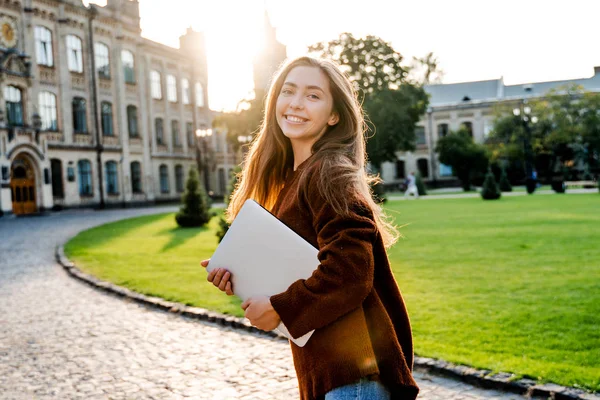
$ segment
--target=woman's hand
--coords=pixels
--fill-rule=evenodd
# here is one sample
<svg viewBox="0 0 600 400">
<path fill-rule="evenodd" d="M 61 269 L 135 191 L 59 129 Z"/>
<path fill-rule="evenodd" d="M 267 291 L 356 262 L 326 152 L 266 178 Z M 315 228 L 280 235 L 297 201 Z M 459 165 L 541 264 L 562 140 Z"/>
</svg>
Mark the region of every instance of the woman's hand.
<svg viewBox="0 0 600 400">
<path fill-rule="evenodd" d="M 248 299 L 242 303 L 241 307 L 245 312 L 245 317 L 250 321 L 253 326 L 265 331 L 271 331 L 277 327 L 281 321 L 279 316 L 272 306 L 268 297 L 264 296 L 257 296 Z"/>
<path fill-rule="evenodd" d="M 231 276 L 230 272 L 222 268 L 218 268 L 211 271 L 208 275 L 207 280 L 215 286 L 225 293 L 230 296 L 234 294 L 232 289 Z M 205 268 L 208 266 L 210 259 L 201 261 L 201 266 Z"/>
</svg>

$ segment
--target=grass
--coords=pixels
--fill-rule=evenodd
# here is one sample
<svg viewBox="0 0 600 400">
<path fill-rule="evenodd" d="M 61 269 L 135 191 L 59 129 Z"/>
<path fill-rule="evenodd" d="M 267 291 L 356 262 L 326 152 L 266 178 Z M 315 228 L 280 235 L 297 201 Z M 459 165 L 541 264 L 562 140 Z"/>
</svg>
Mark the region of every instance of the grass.
<svg viewBox="0 0 600 400">
<path fill-rule="evenodd" d="M 570 386 L 600 391 L 600 221 L 600 196 L 596 194 L 507 197 L 487 203 L 479 198 L 451 199 L 434 202 L 388 202 L 386 208 L 396 219 L 404 236 L 389 252 L 390 262 L 410 312 L 416 354 L 495 371 L 503 371 Z M 205 280 L 206 275 L 198 261 L 210 256 L 216 246 L 216 219 L 204 229 L 178 230 L 171 213 L 112 223 L 83 232 L 66 245 L 66 252 L 81 268 L 102 278 L 144 293 L 239 316 L 243 315 L 238 298 L 223 295 Z"/>
</svg>

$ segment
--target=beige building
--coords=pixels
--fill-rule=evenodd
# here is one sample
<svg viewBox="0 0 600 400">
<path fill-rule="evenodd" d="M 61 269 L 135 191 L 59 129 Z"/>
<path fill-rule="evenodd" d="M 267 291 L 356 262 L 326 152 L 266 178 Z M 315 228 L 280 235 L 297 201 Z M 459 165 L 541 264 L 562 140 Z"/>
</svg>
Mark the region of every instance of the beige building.
<svg viewBox="0 0 600 400">
<path fill-rule="evenodd" d="M 438 181 L 441 185 L 444 181 L 453 180 L 451 168 L 440 163 L 434 150 L 438 140 L 449 132 L 458 130 L 462 125 L 471 132 L 475 142 L 483 142 L 492 130 L 495 118 L 494 107 L 504 103 L 510 107 L 518 105 L 527 99 L 544 96 L 549 90 L 575 84 L 583 86 L 587 91 L 600 92 L 600 67 L 595 67 L 593 76 L 586 78 L 547 82 L 538 82 L 515 85 L 505 85 L 502 78 L 494 80 L 447 84 L 426 85 L 425 90 L 430 96 L 430 107 L 417 126 L 417 149 L 413 152 L 397 152 L 397 161 L 383 163 L 381 176 L 385 183 L 391 185 L 397 182 L 402 182 L 411 171 L 420 172 L 426 181 Z"/>
<path fill-rule="evenodd" d="M 0 209 L 6 213 L 30 213 L 58 206 L 77 207 L 104 204 L 149 203 L 178 199 L 183 191 L 189 168 L 196 165 L 197 154 L 203 161 L 209 190 L 218 195 L 225 190 L 227 173 L 235 162 L 233 155 L 227 152 L 224 135 L 218 132 L 197 145 L 196 130 L 211 128 L 213 116 L 208 107 L 206 54 L 203 35 L 190 29 L 180 39 L 180 49 L 172 48 L 141 37 L 138 0 L 107 0 L 106 7 L 84 6 L 81 0 L 14 0 L 2 2 L 0 16 Z"/>
</svg>

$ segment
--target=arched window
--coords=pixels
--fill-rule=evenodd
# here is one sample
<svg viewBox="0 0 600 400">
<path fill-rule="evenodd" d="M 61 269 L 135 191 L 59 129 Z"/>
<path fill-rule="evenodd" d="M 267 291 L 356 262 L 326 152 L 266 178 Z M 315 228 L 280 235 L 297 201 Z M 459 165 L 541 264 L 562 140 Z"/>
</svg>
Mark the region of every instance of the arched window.
<svg viewBox="0 0 600 400">
<path fill-rule="evenodd" d="M 196 82 L 195 85 L 196 107 L 203 107 L 205 106 L 204 97 L 204 92 L 202 84 L 200 82 Z"/>
<path fill-rule="evenodd" d="M 449 128 L 448 124 L 444 123 L 440 124 L 438 124 L 437 128 L 438 138 L 441 138 L 446 136 L 449 132 Z"/>
<path fill-rule="evenodd" d="M 171 121 L 172 142 L 172 143 L 174 147 L 181 147 L 182 145 L 180 138 L 179 121 L 175 120 Z"/>
<path fill-rule="evenodd" d="M 164 123 L 162 118 L 156 118 L 155 121 L 155 125 L 156 141 L 158 145 L 163 145 L 165 144 L 164 137 Z"/>
<path fill-rule="evenodd" d="M 472 122 L 468 121 L 466 121 L 461 123 L 461 128 L 466 130 L 470 135 L 472 138 L 473 136 L 473 126 Z"/>
<path fill-rule="evenodd" d="M 429 177 L 428 168 L 428 160 L 424 158 L 422 158 L 417 160 L 417 167 L 420 174 L 422 178 L 427 178 Z"/>
<path fill-rule="evenodd" d="M 188 79 L 183 78 L 181 82 L 182 88 L 182 101 L 184 105 L 186 105 L 190 104 L 189 87 L 189 83 Z"/>
<path fill-rule="evenodd" d="M 105 165 L 106 184 L 106 188 L 107 194 L 118 194 L 118 182 L 117 163 L 114 161 L 107 161 Z"/>
<path fill-rule="evenodd" d="M 57 114 L 56 97 L 53 93 L 45 91 L 39 92 L 39 110 L 42 124 L 41 127 L 42 130 L 51 131 L 58 131 L 57 120 Z"/>
<path fill-rule="evenodd" d="M 75 97 L 72 101 L 73 126 L 74 132 L 79 133 L 87 133 L 86 108 L 86 100 L 79 97 Z"/>
<path fill-rule="evenodd" d="M 121 58 L 123 70 L 124 78 L 125 82 L 131 84 L 136 84 L 135 78 L 134 65 L 134 58 L 133 53 L 127 50 L 122 50 L 121 54 Z"/>
<path fill-rule="evenodd" d="M 21 90 L 14 86 L 5 86 L 4 93 L 5 102 L 6 106 L 6 111 L 7 121 L 10 126 L 23 126 L 23 107 Z"/>
<path fill-rule="evenodd" d="M 110 78 L 110 62 L 109 49 L 107 45 L 102 43 L 97 42 L 99 43 L 95 43 L 95 63 L 96 69 L 100 78 L 104 78 L 106 79 Z"/>
<path fill-rule="evenodd" d="M 79 187 L 79 192 L 80 196 L 92 196 L 92 178 L 91 165 L 90 161 L 86 160 L 79 160 L 78 163 Z"/>
<path fill-rule="evenodd" d="M 101 104 L 101 118 L 102 132 L 104 136 L 114 136 L 113 129 L 112 106 L 110 102 L 103 101 Z"/>
<path fill-rule="evenodd" d="M 137 161 L 133 161 L 130 166 L 131 172 L 131 178 L 132 192 L 135 193 L 142 193 L 141 167 L 140 163 Z"/>
<path fill-rule="evenodd" d="M 80 38 L 74 35 L 67 35 L 66 38 L 68 61 L 68 67 L 69 71 L 81 73 L 83 72 L 82 47 L 82 42 Z"/>
<path fill-rule="evenodd" d="M 132 105 L 128 105 L 130 106 L 127 106 L 127 112 L 128 128 L 129 136 L 130 138 L 134 138 L 139 137 L 138 125 L 137 120 L 137 107 Z"/>
<path fill-rule="evenodd" d="M 41 26 L 36 26 L 35 29 L 36 55 L 38 65 L 53 66 L 52 36 L 51 32 L 48 28 Z"/>
<path fill-rule="evenodd" d="M 180 165 L 176 165 L 175 169 L 176 185 L 176 189 L 177 193 L 182 193 L 184 190 L 184 171 L 182 166 Z"/>
<path fill-rule="evenodd" d="M 161 193 L 169 193 L 168 169 L 168 167 L 167 166 L 163 164 L 159 167 L 160 183 L 160 187 Z"/>
<path fill-rule="evenodd" d="M 168 101 L 173 102 L 177 102 L 177 87 L 176 80 L 175 76 L 171 75 L 167 75 L 167 93 Z"/>
<path fill-rule="evenodd" d="M 162 97 L 161 76 L 161 74 L 157 71 L 153 70 L 152 72 L 151 70 L 151 94 L 153 99 L 161 99 Z"/>
</svg>

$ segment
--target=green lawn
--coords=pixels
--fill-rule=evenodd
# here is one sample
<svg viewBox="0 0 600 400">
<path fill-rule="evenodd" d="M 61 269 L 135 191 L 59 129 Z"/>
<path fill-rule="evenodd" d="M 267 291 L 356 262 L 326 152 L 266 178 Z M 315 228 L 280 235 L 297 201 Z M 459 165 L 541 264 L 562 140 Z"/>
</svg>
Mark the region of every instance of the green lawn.
<svg viewBox="0 0 600 400">
<path fill-rule="evenodd" d="M 404 236 L 389 254 L 395 275 L 407 304 L 412 322 L 416 354 L 497 371 L 505 371 L 570 386 L 577 386 L 600 391 L 600 194 L 511 197 L 489 202 L 476 198 L 443 200 L 432 202 L 388 202 L 386 207 L 396 219 Z M 113 223 L 83 232 L 66 245 L 66 252 L 81 268 L 102 278 L 144 293 L 240 316 L 244 315 L 236 298 L 223 295 L 205 280 L 206 275 L 199 265 L 199 260 L 210 256 L 216 245 L 216 220 L 206 229 L 177 230 L 172 213 Z"/>
</svg>

